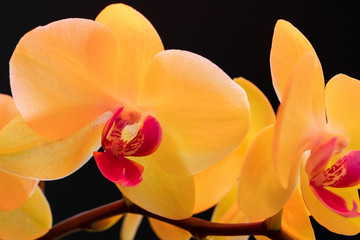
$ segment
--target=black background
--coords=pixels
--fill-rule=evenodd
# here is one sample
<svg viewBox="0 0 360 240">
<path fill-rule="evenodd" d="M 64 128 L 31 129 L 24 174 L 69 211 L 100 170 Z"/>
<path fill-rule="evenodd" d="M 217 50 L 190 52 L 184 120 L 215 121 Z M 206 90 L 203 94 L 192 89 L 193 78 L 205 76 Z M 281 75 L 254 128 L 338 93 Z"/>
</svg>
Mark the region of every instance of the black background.
<svg viewBox="0 0 360 240">
<path fill-rule="evenodd" d="M 135 8 L 150 20 L 160 35 L 166 49 L 181 49 L 191 51 L 208 58 L 220 67 L 232 78 L 242 76 L 255 83 L 266 95 L 276 109 L 278 102 L 272 86 L 270 73 L 269 58 L 273 29 L 277 20 L 282 19 L 288 20 L 306 36 L 315 48 L 322 63 L 326 81 L 339 72 L 360 79 L 360 39 L 359 32 L 360 28 L 359 9 L 354 3 L 321 1 L 314 2 L 308 1 L 218 1 L 214 3 L 207 1 L 166 1 L 134 0 L 122 2 Z M 16 1 L 1 2 L 1 53 L 0 57 L 1 81 L 1 92 L 11 94 L 8 79 L 8 62 L 15 47 L 20 38 L 28 31 L 40 25 L 45 25 L 56 20 L 72 17 L 94 19 L 101 10 L 114 1 Z M 121 198 L 121 194 L 113 184 L 104 179 L 97 169 L 92 158 L 84 167 L 69 177 L 59 180 L 46 183 L 46 193 L 52 208 L 55 223 L 72 215 Z M 63 239 L 117 239 L 119 234 L 119 223 L 108 231 L 101 233 L 76 233 Z M 343 237 L 331 235 L 313 221 L 316 231 L 317 239 L 359 239 L 360 235 L 353 237 Z M 145 220 L 135 239 L 156 239 Z"/>
</svg>

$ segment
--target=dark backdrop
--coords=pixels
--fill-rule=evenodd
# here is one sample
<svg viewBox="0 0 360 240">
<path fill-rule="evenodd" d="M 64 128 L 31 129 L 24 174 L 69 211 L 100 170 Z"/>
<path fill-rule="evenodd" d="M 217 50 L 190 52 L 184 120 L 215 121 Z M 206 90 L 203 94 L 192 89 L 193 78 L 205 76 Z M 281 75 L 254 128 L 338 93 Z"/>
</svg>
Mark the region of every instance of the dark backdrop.
<svg viewBox="0 0 360 240">
<path fill-rule="evenodd" d="M 326 80 L 338 73 L 344 73 L 360 80 L 359 58 L 360 54 L 360 38 L 359 34 L 360 24 L 358 7 L 345 2 L 318 2 L 314 3 L 309 1 L 270 2 L 248 1 L 218 1 L 214 4 L 207 1 L 166 1 L 134 0 L 132 1 L 122 1 L 138 10 L 152 22 L 161 37 L 166 49 L 181 49 L 191 51 L 206 57 L 218 65 L 232 78 L 242 76 L 255 83 L 266 95 L 276 109 L 278 102 L 271 84 L 269 57 L 273 29 L 277 19 L 284 19 L 289 21 L 297 27 L 312 43 L 322 63 Z M 20 38 L 28 31 L 40 25 L 45 25 L 53 21 L 65 18 L 76 17 L 94 19 L 101 10 L 113 1 L 63 1 L 9 1 L 1 3 L 1 24 L 2 28 L 0 64 L 1 74 L 1 92 L 10 94 L 8 79 L 8 62 L 15 47 Z M 46 183 L 46 194 L 51 205 L 55 223 L 74 214 L 120 198 L 121 195 L 114 185 L 103 178 L 97 169 L 92 158 L 85 166 L 72 175 L 64 179 Z M 119 231 L 119 223 L 107 232 L 99 233 L 77 233 L 63 239 L 117 239 Z M 359 237 L 342 237 L 331 235 L 313 221 L 318 239 L 359 239 Z M 149 228 L 145 220 L 136 239 L 156 239 Z"/>
</svg>

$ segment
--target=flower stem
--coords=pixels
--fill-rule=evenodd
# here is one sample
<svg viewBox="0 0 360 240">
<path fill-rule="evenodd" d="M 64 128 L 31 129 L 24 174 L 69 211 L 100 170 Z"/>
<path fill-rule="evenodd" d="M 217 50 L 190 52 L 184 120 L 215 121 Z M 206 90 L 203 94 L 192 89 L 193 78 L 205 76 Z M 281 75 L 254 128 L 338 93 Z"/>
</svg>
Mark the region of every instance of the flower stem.
<svg viewBox="0 0 360 240">
<path fill-rule="evenodd" d="M 129 205 L 124 203 L 124 200 L 119 200 L 79 214 L 58 223 L 45 235 L 38 239 L 45 240 L 51 240 L 56 239 L 74 232 L 88 228 L 94 223 L 101 220 L 123 213 L 131 213 L 140 214 L 149 217 L 168 223 L 186 230 L 198 238 L 204 238 L 209 235 L 224 236 L 255 235 L 261 235 L 266 236 L 272 239 L 285 240 L 289 240 L 293 239 L 280 229 L 280 230 L 269 229 L 267 225 L 266 220 L 261 222 L 229 224 L 221 223 L 216 223 L 193 217 L 181 220 L 174 220 L 163 217 L 160 216 L 147 211 L 133 204 Z"/>
</svg>

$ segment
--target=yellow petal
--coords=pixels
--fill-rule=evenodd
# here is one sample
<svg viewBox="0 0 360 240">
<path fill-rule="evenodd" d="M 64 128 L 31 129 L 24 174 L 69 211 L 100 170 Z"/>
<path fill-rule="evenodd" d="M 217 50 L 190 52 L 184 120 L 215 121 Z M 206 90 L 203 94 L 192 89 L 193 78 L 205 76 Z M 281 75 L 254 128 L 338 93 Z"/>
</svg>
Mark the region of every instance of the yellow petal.
<svg viewBox="0 0 360 240">
<path fill-rule="evenodd" d="M 359 127 L 360 113 L 359 109 L 360 99 L 360 82 L 356 79 L 350 77 L 343 74 L 339 74 L 334 77 L 327 83 L 326 88 L 326 107 L 328 119 L 328 124 L 330 132 L 335 132 L 344 135 L 350 139 L 348 149 L 359 150 L 360 148 L 360 131 Z M 344 153 L 346 152 L 344 149 Z"/>
<path fill-rule="evenodd" d="M 312 143 L 317 144 L 323 132 L 327 132 L 326 125 L 324 87 L 324 80 L 320 64 L 316 56 L 313 53 L 309 52 L 302 56 L 296 65 L 293 72 L 289 83 L 283 97 L 283 100 L 278 109 L 277 116 L 277 120 L 275 126 L 273 149 L 275 169 L 279 177 L 281 184 L 286 188 L 291 177 L 290 173 L 297 168 L 301 154 L 310 147 Z"/>
<path fill-rule="evenodd" d="M 18 115 L 19 113 L 13 100 L 11 96 L 4 94 L 0 94 L 0 117 L 1 115 L 0 122 L 0 130 L 11 121 L 14 117 Z"/>
<path fill-rule="evenodd" d="M 221 201 L 215 208 L 212 216 L 211 221 L 215 222 L 224 223 L 245 223 L 249 222 L 249 218 L 245 214 L 239 207 L 237 204 L 237 185 L 235 185 L 229 192 Z M 209 236 L 209 239 L 214 240 L 247 240 L 250 236 Z"/>
<path fill-rule="evenodd" d="M 121 214 L 109 218 L 98 221 L 92 224 L 91 225 L 91 226 L 83 230 L 85 230 L 91 232 L 97 232 L 104 231 L 110 228 L 114 225 L 121 219 L 123 215 Z"/>
<path fill-rule="evenodd" d="M 152 58 L 159 52 L 164 50 L 161 40 L 155 29 L 147 19 L 143 15 L 127 5 L 121 4 L 113 4 L 106 7 L 97 17 L 95 21 L 107 26 L 115 35 L 117 39 L 119 48 L 119 56 L 117 64 L 118 68 L 118 79 L 123 80 L 119 86 L 126 91 L 122 91 L 122 97 L 126 99 L 135 99 L 138 93 L 138 86 L 140 81 L 143 77 Z M 130 81 L 124 81 L 124 79 L 128 79 Z"/>
<path fill-rule="evenodd" d="M 116 77 L 117 64 L 119 51 L 116 38 L 108 28 L 91 20 L 79 19 L 66 19 L 51 23 L 43 27 L 39 27 L 26 34 L 19 42 L 10 60 L 10 77 L 11 87 L 15 102 L 24 118 L 33 130 L 46 137 L 53 139 L 62 139 L 81 129 L 101 114 L 109 110 L 114 110 L 120 103 L 121 92 L 126 92 L 126 89 L 119 90 L 123 81 L 131 81 L 131 79 L 120 79 Z"/>
<path fill-rule="evenodd" d="M 218 67 L 203 57 L 189 52 L 177 50 L 169 50 L 156 55 L 150 67 L 139 98 L 139 106 L 153 116 L 159 121 L 163 131 L 163 139 L 158 150 L 153 154 L 158 164 L 167 172 L 179 174 L 192 174 L 201 172 L 227 156 L 235 150 L 245 136 L 249 127 L 249 105 L 244 90 L 235 83 Z"/>
<path fill-rule="evenodd" d="M 135 161 L 144 166 L 143 181 L 135 187 L 124 187 L 117 185 L 120 190 L 130 201 L 143 208 L 155 214 L 172 219 L 181 219 L 189 217 L 192 215 L 194 207 L 195 190 L 194 189 L 194 181 L 192 176 L 167 174 L 154 163 L 153 155 L 145 157 L 131 158 L 131 160 Z"/>
<path fill-rule="evenodd" d="M 263 93 L 253 84 L 249 81 L 242 78 L 238 78 L 234 81 L 241 86 L 246 92 L 250 106 L 250 128 L 245 138 L 235 152 L 216 164 L 202 172 L 197 174 L 194 176 L 196 193 L 195 208 L 194 213 L 201 212 L 211 207 L 221 200 L 236 182 L 238 178 L 244 156 L 249 144 L 260 130 L 266 126 L 275 122 L 275 115 L 271 105 Z"/>
<path fill-rule="evenodd" d="M 238 202 L 241 208 L 251 219 L 258 220 L 264 219 L 273 216 L 282 209 L 294 190 L 297 182 L 293 180 L 285 190 L 281 185 L 279 181 L 273 165 L 272 152 L 272 144 L 274 128 L 274 125 L 270 125 L 262 130 L 253 141 L 246 154 L 239 179 Z"/>
<path fill-rule="evenodd" d="M 307 174 L 305 170 L 305 165 L 306 161 L 303 161 L 301 168 L 301 187 L 304 201 L 309 211 L 316 221 L 323 226 L 329 230 L 336 233 L 346 235 L 352 235 L 356 234 L 360 232 L 360 217 L 354 218 L 347 218 L 340 215 L 332 211 L 324 205 L 318 199 L 312 191 L 309 185 L 309 180 Z M 355 200 L 359 207 L 359 200 L 357 188 L 353 187 L 349 188 L 335 189 L 333 188 L 330 190 L 339 195 L 348 201 L 348 206 L 350 210 L 352 206 L 351 200 Z"/>
<path fill-rule="evenodd" d="M 109 114 L 104 114 L 90 124 L 73 135 L 60 141 L 48 140 L 34 133 L 26 124 L 22 117 L 18 116 L 7 125 L 0 133 L 0 168 L 5 170 L 22 176 L 39 179 L 55 179 L 67 176 L 78 169 L 90 159 L 93 151 L 95 151 L 100 147 L 100 143 L 102 128 L 104 124 L 109 117 Z"/>
<path fill-rule="evenodd" d="M 120 235 L 120 239 L 123 240 L 131 240 L 135 239 L 135 236 L 137 232 L 143 218 L 143 216 L 142 215 L 134 214 L 127 213 L 125 216 L 121 226 Z"/>
<path fill-rule="evenodd" d="M 301 32 L 288 22 L 283 20 L 279 20 L 276 24 L 274 31 L 270 56 L 271 70 L 272 78 L 274 87 L 278 97 L 280 101 L 282 101 L 284 92 L 290 77 L 291 73 L 297 62 L 303 54 L 309 51 L 313 52 L 315 57 L 317 58 L 315 51 L 308 40 L 306 38 Z"/>
<path fill-rule="evenodd" d="M 151 227 L 156 234 L 159 238 L 160 239 L 182 240 L 186 240 L 190 239 L 192 235 L 189 232 L 182 229 L 174 226 L 170 224 L 151 218 L 149 218 L 149 222 Z"/>
<path fill-rule="evenodd" d="M 315 239 L 314 231 L 313 231 L 309 216 L 310 215 L 307 210 L 305 205 L 302 199 L 301 193 L 299 187 L 297 189 L 289 200 L 286 204 L 283 211 L 282 226 L 285 232 L 295 239 L 306 240 Z"/>
<path fill-rule="evenodd" d="M 48 203 L 42 192 L 38 187 L 32 195 L 22 206 L 13 210 L 9 211 L 0 211 L 0 239 L 25 240 L 36 239 L 41 236 L 45 234 L 51 227 L 52 223 L 52 218 L 50 208 Z"/>
<path fill-rule="evenodd" d="M 198 213 L 206 210 L 218 203 L 231 188 L 237 180 L 239 175 L 243 157 L 245 151 L 244 147 L 240 147 L 234 152 L 223 160 L 219 162 L 202 172 L 194 175 L 195 187 L 195 204 L 194 213 Z"/>
<path fill-rule="evenodd" d="M 36 186 L 37 186 L 38 180 L 24 178 L 5 172 L 0 169 L 0 211 L 7 211 L 15 209 L 22 205 L 29 197 L 33 192 Z"/>
</svg>

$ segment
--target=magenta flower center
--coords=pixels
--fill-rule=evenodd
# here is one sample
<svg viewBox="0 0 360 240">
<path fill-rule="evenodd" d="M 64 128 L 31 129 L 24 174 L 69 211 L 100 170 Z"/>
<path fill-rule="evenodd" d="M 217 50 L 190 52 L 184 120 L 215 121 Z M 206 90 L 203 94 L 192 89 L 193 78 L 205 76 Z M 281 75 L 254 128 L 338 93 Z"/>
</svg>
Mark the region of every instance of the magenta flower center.
<svg viewBox="0 0 360 240">
<path fill-rule="evenodd" d="M 125 157 L 130 156 L 138 157 L 149 155 L 156 151 L 161 142 L 162 136 L 162 130 L 158 121 L 153 117 L 149 115 L 143 116 L 139 111 L 124 111 L 124 106 L 116 111 L 112 117 L 107 122 L 104 127 L 101 141 L 104 152 L 94 152 L 95 159 L 100 170 L 107 179 L 123 186 L 135 186 L 141 182 L 143 171 L 143 166 Z"/>
</svg>

